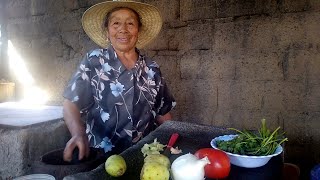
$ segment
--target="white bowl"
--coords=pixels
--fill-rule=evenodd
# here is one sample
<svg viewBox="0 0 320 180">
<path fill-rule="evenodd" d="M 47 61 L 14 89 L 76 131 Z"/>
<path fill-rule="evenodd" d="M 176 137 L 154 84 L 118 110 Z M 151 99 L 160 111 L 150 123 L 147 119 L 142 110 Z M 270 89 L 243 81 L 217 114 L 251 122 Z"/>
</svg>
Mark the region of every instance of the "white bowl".
<svg viewBox="0 0 320 180">
<path fill-rule="evenodd" d="M 268 163 L 268 162 L 271 158 L 280 154 L 283 150 L 282 146 L 280 145 L 279 145 L 274 153 L 274 154 L 269 155 L 265 156 L 251 156 L 235 154 L 228 152 L 224 151 L 228 156 L 230 160 L 230 163 L 237 166 L 248 168 L 254 168 L 263 166 Z M 217 147 L 216 142 L 218 140 L 227 141 L 231 140 L 236 137 L 238 136 L 236 135 L 222 135 L 224 136 L 219 136 L 211 140 L 210 145 L 215 149 L 217 149 L 222 150 Z"/>
<path fill-rule="evenodd" d="M 28 175 L 15 178 L 12 180 L 55 180 L 55 177 L 51 175 L 47 174 L 32 174 Z"/>
</svg>

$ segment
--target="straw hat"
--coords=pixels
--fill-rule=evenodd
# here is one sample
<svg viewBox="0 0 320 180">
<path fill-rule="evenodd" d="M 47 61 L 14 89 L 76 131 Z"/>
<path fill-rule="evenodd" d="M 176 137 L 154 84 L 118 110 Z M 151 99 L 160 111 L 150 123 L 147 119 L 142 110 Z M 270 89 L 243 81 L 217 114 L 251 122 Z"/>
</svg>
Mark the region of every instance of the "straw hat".
<svg viewBox="0 0 320 180">
<path fill-rule="evenodd" d="M 85 11 L 82 18 L 82 25 L 84 30 L 89 37 L 97 44 L 103 48 L 105 48 L 110 44 L 107 40 L 107 36 L 106 30 L 103 26 L 105 18 L 108 12 L 113 9 L 117 7 L 127 7 L 132 9 L 136 11 L 140 16 L 142 25 L 139 31 L 138 41 L 136 45 L 137 48 L 143 48 L 149 43 L 157 36 L 161 29 L 162 25 L 162 19 L 159 10 L 154 6 L 144 3 L 132 1 L 122 0 L 107 1 L 94 5 Z"/>
</svg>

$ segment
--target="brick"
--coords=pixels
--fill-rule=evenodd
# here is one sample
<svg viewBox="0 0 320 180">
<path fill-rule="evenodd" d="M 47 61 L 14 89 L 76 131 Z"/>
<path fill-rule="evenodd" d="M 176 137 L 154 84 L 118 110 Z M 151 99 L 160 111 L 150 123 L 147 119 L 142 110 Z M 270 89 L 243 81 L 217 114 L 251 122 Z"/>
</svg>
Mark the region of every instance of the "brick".
<svg viewBox="0 0 320 180">
<path fill-rule="evenodd" d="M 180 1 L 180 20 L 183 21 L 192 21 L 202 19 L 215 19 L 216 16 L 216 12 L 215 1 L 209 0 L 182 0 L 184 1 Z"/>
</svg>

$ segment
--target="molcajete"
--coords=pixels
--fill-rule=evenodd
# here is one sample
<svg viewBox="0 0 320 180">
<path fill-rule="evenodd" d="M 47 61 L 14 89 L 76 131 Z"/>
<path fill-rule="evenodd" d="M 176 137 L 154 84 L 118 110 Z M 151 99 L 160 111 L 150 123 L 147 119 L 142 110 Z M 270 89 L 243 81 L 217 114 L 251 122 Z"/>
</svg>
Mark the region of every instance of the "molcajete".
<svg viewBox="0 0 320 180">
<path fill-rule="evenodd" d="M 32 166 L 32 172 L 35 173 L 44 173 L 52 175 L 58 180 L 62 180 L 65 176 L 71 175 L 76 173 L 89 171 L 96 168 L 100 164 L 104 163 L 105 159 L 106 159 L 104 153 L 94 148 L 90 148 L 90 154 L 88 158 L 84 158 L 83 160 L 78 160 L 78 149 L 75 150 L 73 154 L 73 158 L 71 162 L 67 162 L 63 160 L 63 150 L 65 149 L 59 149 L 51 151 L 41 156 L 40 161 L 36 161 Z"/>
</svg>

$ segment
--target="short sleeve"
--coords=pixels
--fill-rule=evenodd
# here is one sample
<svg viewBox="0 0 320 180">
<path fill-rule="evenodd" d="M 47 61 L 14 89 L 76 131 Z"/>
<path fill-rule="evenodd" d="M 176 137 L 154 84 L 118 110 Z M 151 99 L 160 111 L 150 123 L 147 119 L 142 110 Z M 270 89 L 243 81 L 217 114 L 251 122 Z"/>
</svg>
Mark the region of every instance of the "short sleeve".
<svg viewBox="0 0 320 180">
<path fill-rule="evenodd" d="M 159 91 L 156 97 L 156 101 L 155 105 L 157 114 L 160 115 L 164 115 L 171 111 L 175 106 L 176 104 L 176 102 L 172 94 L 171 94 L 167 85 L 164 78 L 160 75 L 161 81 Z"/>
<path fill-rule="evenodd" d="M 67 86 L 64 91 L 63 96 L 65 98 L 76 104 L 80 111 L 84 111 L 91 106 L 94 102 L 93 95 L 92 93 L 90 80 L 91 78 L 91 70 L 89 62 L 87 57 L 88 56 L 84 57 L 82 61 L 78 67 L 76 72 L 75 72 L 70 80 L 67 85 Z"/>
</svg>

